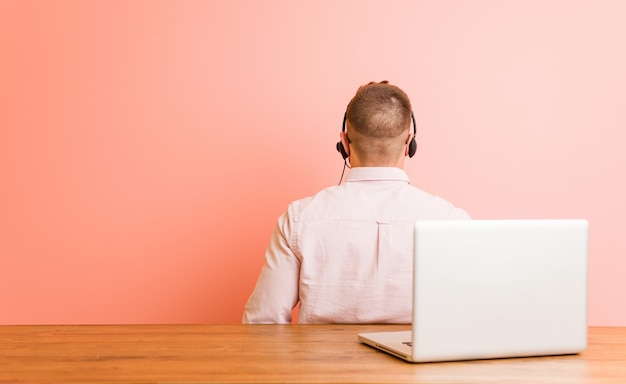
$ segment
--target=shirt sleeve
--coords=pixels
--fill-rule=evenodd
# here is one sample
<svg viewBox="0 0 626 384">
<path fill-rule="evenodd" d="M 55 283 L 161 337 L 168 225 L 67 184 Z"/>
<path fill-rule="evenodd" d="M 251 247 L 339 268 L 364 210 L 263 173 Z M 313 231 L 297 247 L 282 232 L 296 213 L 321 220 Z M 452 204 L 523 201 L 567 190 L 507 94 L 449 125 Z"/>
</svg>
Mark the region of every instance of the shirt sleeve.
<svg viewBox="0 0 626 384">
<path fill-rule="evenodd" d="M 299 275 L 300 271 L 300 261 L 296 256 L 290 246 L 289 239 L 291 231 L 291 224 L 288 213 L 284 213 L 279 219 L 275 227 L 265 255 L 265 263 L 258 279 L 254 290 L 245 307 L 242 322 L 246 324 L 278 324 L 291 323 L 292 319 L 291 312 L 298 302 Z"/>
<path fill-rule="evenodd" d="M 447 218 L 447 219 L 456 220 L 470 220 L 471 216 L 464 210 L 460 208 L 454 207 L 451 211 Z"/>
</svg>

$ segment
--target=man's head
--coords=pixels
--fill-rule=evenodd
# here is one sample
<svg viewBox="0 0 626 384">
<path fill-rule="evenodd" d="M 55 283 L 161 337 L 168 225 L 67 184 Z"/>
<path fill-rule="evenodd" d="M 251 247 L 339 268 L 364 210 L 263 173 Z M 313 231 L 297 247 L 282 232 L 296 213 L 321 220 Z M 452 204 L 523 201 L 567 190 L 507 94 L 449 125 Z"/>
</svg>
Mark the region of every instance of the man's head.
<svg viewBox="0 0 626 384">
<path fill-rule="evenodd" d="M 352 166 L 396 166 L 402 168 L 404 159 L 408 152 L 408 144 L 413 135 L 410 130 L 412 109 L 408 96 L 399 88 L 385 81 L 378 83 L 372 82 L 359 88 L 347 107 L 346 116 L 346 131 L 341 134 L 343 145 L 349 155 Z"/>
</svg>

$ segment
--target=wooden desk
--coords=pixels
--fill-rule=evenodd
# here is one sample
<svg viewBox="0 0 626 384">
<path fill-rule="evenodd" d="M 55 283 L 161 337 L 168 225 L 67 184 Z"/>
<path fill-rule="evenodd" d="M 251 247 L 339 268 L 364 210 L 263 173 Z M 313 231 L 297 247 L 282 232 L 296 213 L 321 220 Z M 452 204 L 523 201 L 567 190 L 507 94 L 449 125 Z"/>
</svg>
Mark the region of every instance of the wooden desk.
<svg viewBox="0 0 626 384">
<path fill-rule="evenodd" d="M 626 327 L 612 328 L 592 327 L 589 331 L 589 348 L 579 355 L 537 358 L 525 358 L 446 363 L 410 364 L 361 344 L 357 340 L 357 333 L 366 331 L 401 330 L 407 326 L 335 325 L 322 326 L 304 325 L 127 325 L 105 325 L 101 326 L 0 326 L 0 383 L 38 382 L 77 383 L 105 382 L 109 383 L 186 382 L 255 383 L 274 382 L 337 382 L 490 383 L 626 383 Z"/>
</svg>

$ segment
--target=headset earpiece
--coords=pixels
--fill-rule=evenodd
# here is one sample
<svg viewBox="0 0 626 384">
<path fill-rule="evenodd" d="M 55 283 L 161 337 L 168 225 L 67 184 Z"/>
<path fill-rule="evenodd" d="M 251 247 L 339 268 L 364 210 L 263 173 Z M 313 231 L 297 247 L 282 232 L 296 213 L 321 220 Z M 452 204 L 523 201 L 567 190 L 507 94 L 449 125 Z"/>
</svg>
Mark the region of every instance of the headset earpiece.
<svg viewBox="0 0 626 384">
<path fill-rule="evenodd" d="M 347 154 L 343 145 L 341 141 L 339 141 L 338 143 L 337 141 L 336 147 L 337 151 L 341 154 L 344 160 L 345 160 L 348 158 L 348 154 Z"/>
<path fill-rule="evenodd" d="M 411 112 L 411 116 L 414 129 L 413 137 L 412 138 L 409 144 L 409 149 L 408 154 L 411 159 L 415 154 L 417 150 L 416 135 L 416 123 L 415 119 L 414 114 L 415 113 Z"/>
<path fill-rule="evenodd" d="M 408 154 L 411 159 L 415 154 L 417 149 L 417 144 L 414 137 L 413 137 L 410 142 L 409 145 L 409 149 Z"/>
<path fill-rule="evenodd" d="M 337 142 L 336 147 L 337 151 L 341 154 L 344 161 L 348 158 L 348 154 L 341 141 Z M 346 127 L 347 113 L 344 113 L 344 116 L 342 125 L 342 129 L 341 133 L 346 131 Z"/>
</svg>

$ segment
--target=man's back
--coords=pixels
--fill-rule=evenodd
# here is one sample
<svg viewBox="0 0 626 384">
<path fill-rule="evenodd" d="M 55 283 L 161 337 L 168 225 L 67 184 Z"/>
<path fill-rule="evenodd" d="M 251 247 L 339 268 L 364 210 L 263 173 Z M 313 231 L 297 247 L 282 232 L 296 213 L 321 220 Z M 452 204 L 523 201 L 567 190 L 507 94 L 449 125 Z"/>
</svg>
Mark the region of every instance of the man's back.
<svg viewBox="0 0 626 384">
<path fill-rule="evenodd" d="M 360 167 L 352 170 L 344 184 L 326 189 L 311 197 L 293 202 L 279 222 L 284 221 L 280 235 L 291 252 L 299 265 L 299 298 L 301 303 L 298 319 L 300 323 L 411 323 L 412 251 L 413 247 L 412 236 L 413 226 L 416 220 L 437 219 L 459 219 L 470 218 L 465 211 L 454 207 L 446 201 L 411 186 L 405 172 L 399 168 L 387 167 Z M 284 258 L 289 256 L 281 253 L 274 255 L 268 253 L 268 265 L 280 266 L 281 262 L 271 261 L 272 257 Z M 277 292 L 266 297 L 263 307 L 267 308 L 268 300 L 280 299 L 282 293 Z M 255 300 L 251 298 L 246 311 L 252 314 Z M 267 271 L 267 275 L 274 275 L 275 271 Z"/>
</svg>

